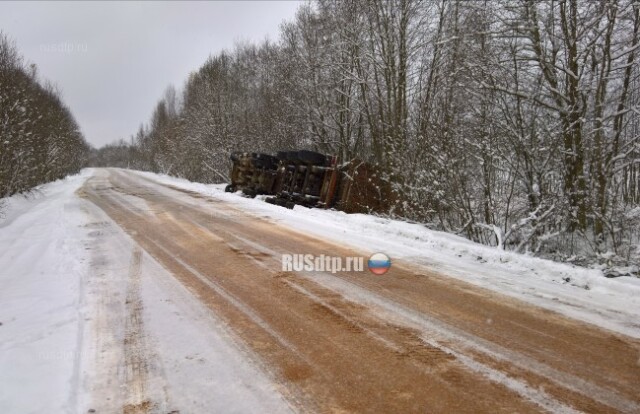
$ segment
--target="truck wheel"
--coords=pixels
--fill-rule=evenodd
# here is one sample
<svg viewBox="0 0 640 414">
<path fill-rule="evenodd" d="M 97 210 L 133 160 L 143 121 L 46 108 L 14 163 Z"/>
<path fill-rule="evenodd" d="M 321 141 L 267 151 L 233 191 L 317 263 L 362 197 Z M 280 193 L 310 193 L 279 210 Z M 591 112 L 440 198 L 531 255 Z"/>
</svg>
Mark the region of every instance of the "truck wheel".
<svg viewBox="0 0 640 414">
<path fill-rule="evenodd" d="M 251 198 L 255 198 L 257 194 L 256 190 L 255 190 L 251 188 L 246 188 L 244 189 L 243 190 L 243 194 Z"/>
</svg>

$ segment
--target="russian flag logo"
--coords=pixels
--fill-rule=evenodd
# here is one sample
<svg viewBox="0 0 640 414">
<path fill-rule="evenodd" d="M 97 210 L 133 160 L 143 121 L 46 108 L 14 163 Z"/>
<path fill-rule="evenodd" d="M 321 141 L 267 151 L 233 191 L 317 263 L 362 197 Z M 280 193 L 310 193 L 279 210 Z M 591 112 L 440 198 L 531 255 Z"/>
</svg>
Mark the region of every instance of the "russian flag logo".
<svg viewBox="0 0 640 414">
<path fill-rule="evenodd" d="M 383 253 L 375 253 L 369 258 L 368 263 L 368 267 L 371 272 L 377 275 L 382 275 L 386 273 L 389 269 L 391 265 L 391 261 L 389 257 Z"/>
</svg>

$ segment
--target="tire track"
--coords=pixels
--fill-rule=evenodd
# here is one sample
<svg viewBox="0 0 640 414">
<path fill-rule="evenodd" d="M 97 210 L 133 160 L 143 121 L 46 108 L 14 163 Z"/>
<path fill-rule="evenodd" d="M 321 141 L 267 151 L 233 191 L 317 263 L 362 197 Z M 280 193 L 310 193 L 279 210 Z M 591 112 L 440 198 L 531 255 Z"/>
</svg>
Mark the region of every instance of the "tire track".
<svg viewBox="0 0 640 414">
<path fill-rule="evenodd" d="M 128 274 L 128 286 L 125 304 L 126 308 L 126 315 L 124 339 L 124 363 L 123 382 L 125 386 L 125 404 L 123 408 L 123 414 L 145 414 L 150 412 L 152 404 L 147 395 L 147 385 L 149 374 L 149 367 L 148 352 L 145 339 L 143 316 L 143 305 L 140 293 L 140 286 L 142 255 L 142 250 L 136 246 L 133 251 Z"/>
</svg>

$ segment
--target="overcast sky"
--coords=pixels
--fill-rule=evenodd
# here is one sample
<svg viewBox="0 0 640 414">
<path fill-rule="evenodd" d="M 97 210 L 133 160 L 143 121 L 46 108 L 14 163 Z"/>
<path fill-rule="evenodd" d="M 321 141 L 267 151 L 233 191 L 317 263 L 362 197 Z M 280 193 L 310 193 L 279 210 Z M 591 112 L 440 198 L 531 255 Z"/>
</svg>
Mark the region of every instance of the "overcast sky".
<svg viewBox="0 0 640 414">
<path fill-rule="evenodd" d="M 198 69 L 210 54 L 232 48 L 237 41 L 261 42 L 266 39 L 277 40 L 280 22 L 294 18 L 299 1 L 241 1 L 234 2 L 0 2 L 0 29 L 14 39 L 20 51 L 28 62 L 37 64 L 40 78 L 52 81 L 62 90 L 64 102 L 70 107 L 88 141 L 97 147 L 135 133 L 140 123 L 148 121 L 154 106 L 170 83 L 181 89 L 189 73 Z"/>
</svg>

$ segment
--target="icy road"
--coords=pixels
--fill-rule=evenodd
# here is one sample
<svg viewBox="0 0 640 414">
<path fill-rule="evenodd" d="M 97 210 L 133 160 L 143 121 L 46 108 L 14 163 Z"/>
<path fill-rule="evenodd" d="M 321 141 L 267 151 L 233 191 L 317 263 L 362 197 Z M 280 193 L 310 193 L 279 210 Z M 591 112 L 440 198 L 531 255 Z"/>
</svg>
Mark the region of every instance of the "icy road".
<svg viewBox="0 0 640 414">
<path fill-rule="evenodd" d="M 1 300 L 0 329 L 0 412 L 157 413 L 252 412 L 490 413 L 503 412 L 640 412 L 640 345 L 636 303 L 638 284 L 633 281 L 592 281 L 589 275 L 574 274 L 577 285 L 557 283 L 554 267 L 538 278 L 523 273 L 514 279 L 485 259 L 472 266 L 460 258 L 463 273 L 452 274 L 424 258 L 400 257 L 383 277 L 366 272 L 282 272 L 281 254 L 301 253 L 367 257 L 372 251 L 338 237 L 317 237 L 287 222 L 286 215 L 295 213 L 269 205 L 260 215 L 228 199 L 238 195 L 207 195 L 150 175 L 114 169 L 86 171 L 43 197 L 49 202 L 25 201 L 24 212 L 11 211 L 0 227 Z M 470 276 L 466 282 L 464 274 L 482 274 L 482 283 Z M 525 258 L 517 263 L 539 263 Z M 581 283 L 593 283 L 589 292 Z M 328 227 L 319 219 L 314 226 Z"/>
</svg>

